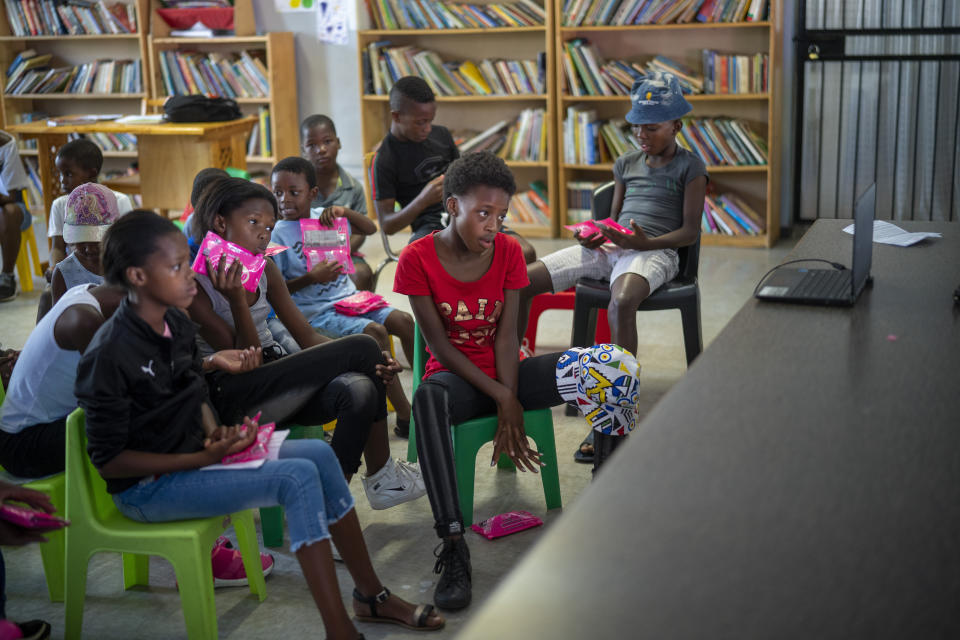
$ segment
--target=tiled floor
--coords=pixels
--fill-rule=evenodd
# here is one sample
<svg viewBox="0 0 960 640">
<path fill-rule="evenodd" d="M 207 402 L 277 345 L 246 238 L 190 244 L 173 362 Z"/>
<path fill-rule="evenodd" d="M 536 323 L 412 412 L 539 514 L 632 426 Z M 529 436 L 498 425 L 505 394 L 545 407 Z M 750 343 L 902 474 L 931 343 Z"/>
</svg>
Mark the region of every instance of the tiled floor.
<svg viewBox="0 0 960 640">
<path fill-rule="evenodd" d="M 125 638 L 162 639 L 186 637 L 172 570 L 165 561 L 153 559 L 151 586 L 123 592 L 118 555 L 101 553 L 90 562 L 83 637 L 100 639 Z M 384 584 L 409 600 L 430 602 L 435 582 L 433 550 L 437 542 L 431 526 L 432 519 L 427 498 L 385 511 L 370 510 L 358 479 L 351 484 L 368 547 Z M 227 639 L 323 637 L 322 626 L 293 555 L 278 548 L 276 571 L 267 579 L 268 599 L 261 605 L 243 588 L 217 590 L 217 607 L 220 636 Z M 703 247 L 700 264 L 703 337 L 707 347 L 748 297 L 761 274 L 781 260 L 793 243 L 784 241 L 772 250 Z M 642 415 L 684 374 L 685 362 L 678 312 L 646 312 L 637 320 L 640 327 L 639 357 L 642 367 Z M 446 615 L 447 627 L 430 638 L 452 638 L 523 553 L 538 539 L 544 529 L 532 529 L 491 543 L 469 533 L 474 573 L 474 602 L 467 610 Z M 562 511 L 545 512 L 540 482 L 537 476 L 494 470 L 484 463 L 490 452 L 489 444 L 478 457 L 475 508 L 476 520 L 509 510 L 526 509 L 544 518 L 546 528 L 562 515 Z M 49 603 L 37 548 L 4 549 L 7 574 L 7 614 L 14 619 L 45 618 L 54 626 L 54 638 L 63 637 L 63 605 Z M 561 407 L 554 410 L 563 501 L 569 506 L 590 480 L 590 466 L 573 463 L 572 454 L 586 432 L 582 419 L 565 417 Z M 34 323 L 37 291 L 0 305 L 0 344 L 21 347 Z M 537 353 L 567 348 L 572 318 L 571 311 L 548 311 L 541 317 Z M 393 626 L 359 623 L 358 628 L 369 639 L 419 637 L 417 633 Z M 378 290 L 401 309 L 410 309 L 406 299 L 389 292 L 393 266 L 386 269 Z M 561 240 L 535 240 L 539 255 L 570 244 Z M 338 574 L 347 605 L 352 582 L 346 568 L 338 564 Z M 375 266 L 384 253 L 373 238 L 363 248 Z M 391 437 L 394 456 L 404 456 L 406 441 Z M 401 379 L 409 392 L 412 377 L 406 370 Z M 570 585 L 571 597 L 592 597 L 578 592 L 576 585 Z M 568 550 L 570 554 L 584 553 L 588 545 Z"/>
</svg>

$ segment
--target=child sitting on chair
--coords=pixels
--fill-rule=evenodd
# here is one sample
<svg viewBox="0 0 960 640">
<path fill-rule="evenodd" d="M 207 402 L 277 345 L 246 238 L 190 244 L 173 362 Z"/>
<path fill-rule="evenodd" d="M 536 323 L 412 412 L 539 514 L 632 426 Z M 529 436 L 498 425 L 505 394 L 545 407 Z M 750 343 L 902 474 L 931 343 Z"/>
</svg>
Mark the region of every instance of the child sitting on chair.
<svg viewBox="0 0 960 640">
<path fill-rule="evenodd" d="M 102 284 L 104 280 L 100 259 L 101 241 L 107 229 L 120 216 L 114 193 L 105 186 L 94 183 L 86 183 L 75 188 L 68 197 L 63 225 L 63 239 L 71 254 L 55 266 L 51 280 L 52 300 L 54 305 L 68 289 L 81 284 Z"/>
<path fill-rule="evenodd" d="M 471 601 L 471 566 L 458 497 L 450 427 L 479 415 L 496 413 L 498 420 L 491 463 L 505 453 L 521 471 L 538 472 L 541 454 L 529 446 L 523 426 L 523 411 L 541 409 L 576 400 L 582 407 L 590 403 L 597 411 L 589 412 L 595 428 L 620 434 L 632 427 L 638 387 L 636 362 L 610 344 L 520 359 L 517 326 L 519 292 L 528 282 L 522 250 L 515 238 L 499 232 L 517 185 L 503 160 L 489 152 L 471 153 L 451 163 L 444 180 L 445 205 L 451 219 L 448 226 L 408 245 L 401 254 L 393 290 L 407 295 L 430 353 L 423 381 L 416 391 L 413 404 L 417 451 L 438 534 L 443 541 L 436 566 L 439 577 L 434 602 L 443 609 L 461 609 Z M 601 351 L 605 362 L 618 362 L 615 381 L 603 392 L 591 391 L 589 398 L 578 394 L 577 387 L 592 388 L 586 377 L 590 370 L 601 376 L 591 354 Z"/>
<path fill-rule="evenodd" d="M 325 442 L 315 439 L 287 440 L 279 447 L 279 458 L 254 469 L 207 471 L 200 470 L 250 446 L 257 435 L 258 423 L 245 416 L 236 423 L 222 421 L 210 400 L 197 348 L 194 324 L 181 309 L 189 307 L 198 291 L 185 238 L 170 220 L 140 211 L 123 218 L 110 229 L 104 243 L 103 264 L 108 284 L 124 286 L 128 294 L 112 317 L 97 332 L 79 362 L 75 393 L 86 414 L 87 450 L 121 513 L 138 522 L 159 522 L 215 516 L 261 506 L 284 506 L 292 548 L 326 628 L 327 637 L 360 638 L 342 603 L 329 541 L 333 538 L 354 580 L 353 609 L 358 619 L 392 623 L 423 630 L 437 629 L 445 623 L 429 606 L 417 607 L 391 594 L 380 581 L 371 564 L 351 496 L 335 454 Z"/>
<path fill-rule="evenodd" d="M 338 206 L 354 211 L 362 215 L 367 216 L 366 200 L 362 184 L 354 178 L 336 162 L 341 145 L 334 123 L 328 116 L 315 114 L 304 119 L 300 126 L 301 153 L 304 158 L 310 161 L 316 172 L 318 191 L 310 206 L 312 210 L 320 212 L 329 207 Z M 352 231 L 350 239 L 351 254 L 356 271 L 349 276 L 358 289 L 373 291 L 373 273 L 359 249 L 369 234 L 351 226 Z M 375 226 L 371 233 L 377 232 Z"/>
<path fill-rule="evenodd" d="M 22 190 L 28 187 L 29 181 L 20 158 L 16 139 L 4 131 L 0 131 L 0 253 L 2 253 L 2 269 L 0 269 L 0 302 L 12 299 L 16 296 L 16 283 L 13 272 L 20 249 L 21 234 L 29 228 L 33 219 L 22 198 Z"/>
<path fill-rule="evenodd" d="M 372 220 L 357 211 L 340 206 L 331 206 L 319 211 L 310 206 L 315 199 L 318 187 L 311 163 L 303 158 L 289 157 L 280 161 L 272 170 L 273 191 L 280 207 L 281 219 L 277 221 L 272 234 L 274 241 L 291 249 L 274 257 L 294 301 L 313 327 L 325 335 L 334 338 L 362 333 L 374 337 L 382 349 L 390 351 L 391 334 L 399 337 L 408 361 L 412 363 L 414 322 L 409 313 L 387 306 L 354 316 L 339 313 L 334 304 L 358 292 L 356 285 L 342 270 L 341 265 L 334 261 L 321 262 L 308 271 L 302 243 L 301 219 L 318 218 L 323 225 L 331 226 L 335 217 L 346 218 L 351 232 L 356 228 L 365 235 L 375 232 L 376 228 Z M 409 434 L 410 404 L 397 378 L 387 388 L 387 395 L 397 413 L 395 433 L 403 438 Z"/>
</svg>

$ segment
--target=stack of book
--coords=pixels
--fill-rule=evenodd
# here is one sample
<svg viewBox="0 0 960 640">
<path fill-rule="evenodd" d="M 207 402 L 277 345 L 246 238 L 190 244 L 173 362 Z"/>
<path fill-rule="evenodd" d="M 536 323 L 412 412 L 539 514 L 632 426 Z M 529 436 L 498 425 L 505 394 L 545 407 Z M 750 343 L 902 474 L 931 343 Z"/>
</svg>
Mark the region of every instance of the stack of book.
<svg viewBox="0 0 960 640">
<path fill-rule="evenodd" d="M 677 143 L 696 154 L 707 166 L 754 166 L 767 164 L 767 149 L 765 141 L 751 130 L 745 121 L 727 118 L 711 118 L 707 119 L 683 119 L 684 126 L 677 135 Z"/>
<path fill-rule="evenodd" d="M 248 138 L 247 151 L 247 156 L 255 156 L 268 157 L 272 156 L 271 119 L 269 108 L 265 106 L 258 108 L 258 122 L 255 123 Z"/>
<path fill-rule="evenodd" d="M 473 4 L 441 2 L 437 0 L 368 0 L 367 5 L 371 19 L 377 29 L 453 29 L 540 26 L 545 24 L 546 15 L 543 7 L 530 0 L 519 0 L 507 3 Z"/>
<path fill-rule="evenodd" d="M 764 93 L 768 91 L 768 78 L 769 56 L 764 53 L 758 53 L 751 55 L 723 55 L 711 50 L 703 50 L 702 54 L 704 75 L 704 88 L 707 93 L 720 94 L 757 93 Z"/>
<path fill-rule="evenodd" d="M 591 218 L 592 214 L 592 199 L 594 190 L 602 185 L 602 182 L 580 181 L 569 181 L 567 184 L 567 223 L 581 222 Z"/>
<path fill-rule="evenodd" d="M 621 119 L 602 121 L 597 120 L 595 111 L 576 107 L 568 107 L 563 129 L 564 141 L 564 162 L 568 164 L 590 165 L 613 162 L 616 158 L 625 153 L 639 148 L 639 144 L 629 131 L 629 125 Z"/>
<path fill-rule="evenodd" d="M 579 38 L 564 43 L 562 59 L 566 94 L 575 96 L 600 95 L 628 95 L 634 81 L 651 71 L 669 72 L 676 76 L 683 92 L 687 94 L 703 92 L 704 86 L 704 78 L 680 63 L 659 54 L 644 65 L 623 60 L 604 61 L 590 42 L 585 39 Z"/>
<path fill-rule="evenodd" d="M 529 189 L 525 191 L 518 191 L 511 199 L 507 216 L 508 222 L 526 224 L 549 225 L 550 217 L 550 210 L 546 184 L 541 181 L 534 181 L 529 184 Z"/>
<path fill-rule="evenodd" d="M 86 134 L 69 134 L 67 139 L 74 139 L 85 138 L 89 139 L 99 146 L 101 150 L 106 152 L 129 151 L 137 151 L 137 140 L 135 135 L 126 133 L 88 133 Z"/>
<path fill-rule="evenodd" d="M 701 222 L 701 229 L 703 233 L 730 235 L 762 235 L 766 230 L 766 222 L 760 214 L 735 194 L 729 193 L 719 196 L 713 193 L 708 193 L 705 198 Z"/>
<path fill-rule="evenodd" d="M 505 120 L 498 122 L 479 134 L 471 136 L 461 132 L 454 135 L 461 154 L 484 150 L 491 151 L 507 161 L 528 162 L 541 162 L 547 160 L 546 135 L 547 131 L 546 112 L 543 108 L 522 110 L 518 118 L 511 123 Z"/>
<path fill-rule="evenodd" d="M 766 20 L 769 10 L 769 0 L 564 0 L 562 11 L 565 26 L 688 23 L 695 20 L 701 22 L 737 22 Z"/>
<path fill-rule="evenodd" d="M 44 206 L 43 193 L 36 158 L 24 158 L 22 159 L 29 181 L 27 188 L 28 192 L 28 208 L 35 212 L 44 210 Z"/>
<path fill-rule="evenodd" d="M 25 37 L 43 35 L 91 35 L 135 33 L 137 29 L 136 1 L 73 0 L 4 0 L 10 27 L 16 37 Z"/>
<path fill-rule="evenodd" d="M 386 95 L 397 79 L 409 75 L 415 75 L 424 79 L 438 96 L 545 94 L 546 61 L 545 54 L 539 53 L 536 60 L 515 60 L 485 59 L 477 63 L 470 61 L 445 61 L 435 52 L 411 46 L 390 46 L 390 42 L 376 42 L 369 45 L 362 55 L 365 90 L 367 94 Z"/>
<path fill-rule="evenodd" d="M 141 92 L 142 80 L 140 60 L 100 60 L 75 66 L 49 67 L 50 54 L 30 58 L 16 70 L 8 70 L 8 80 L 4 92 L 9 95 L 44 94 L 135 94 Z M 34 61 L 40 61 L 35 64 L 29 65 Z"/>
<path fill-rule="evenodd" d="M 269 85 L 267 68 L 262 59 L 263 50 L 255 50 L 224 54 L 215 52 L 203 54 L 194 52 L 162 51 L 158 57 L 164 89 L 168 95 L 206 94 L 232 98 L 260 98 L 269 96 Z"/>
</svg>

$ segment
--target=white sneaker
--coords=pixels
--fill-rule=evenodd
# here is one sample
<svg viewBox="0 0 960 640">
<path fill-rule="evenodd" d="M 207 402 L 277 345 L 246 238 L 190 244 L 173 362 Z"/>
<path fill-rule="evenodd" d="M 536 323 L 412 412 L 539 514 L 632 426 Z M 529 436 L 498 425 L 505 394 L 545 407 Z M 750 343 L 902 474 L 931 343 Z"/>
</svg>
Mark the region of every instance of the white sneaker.
<svg viewBox="0 0 960 640">
<path fill-rule="evenodd" d="M 376 510 L 386 509 L 396 505 L 422 497 L 426 492 L 421 473 L 418 465 L 390 458 L 384 466 L 373 475 L 361 479 L 371 507 Z"/>
</svg>

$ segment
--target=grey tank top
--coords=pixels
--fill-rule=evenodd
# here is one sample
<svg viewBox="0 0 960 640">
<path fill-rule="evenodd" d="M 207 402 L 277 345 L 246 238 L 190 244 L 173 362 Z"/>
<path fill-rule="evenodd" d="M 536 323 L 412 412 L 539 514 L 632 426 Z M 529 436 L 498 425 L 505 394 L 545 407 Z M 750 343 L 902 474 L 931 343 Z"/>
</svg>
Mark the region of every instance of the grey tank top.
<svg viewBox="0 0 960 640">
<path fill-rule="evenodd" d="M 80 284 L 88 284 L 99 285 L 104 283 L 104 277 L 93 273 L 88 270 L 80 263 L 75 254 L 71 253 L 68 257 L 56 265 L 55 271 L 60 273 L 68 290 Z"/>
<path fill-rule="evenodd" d="M 271 310 L 267 298 L 267 280 L 265 272 L 261 277 L 258 286 L 258 295 L 256 301 L 249 308 L 254 324 L 257 329 L 261 347 L 265 350 L 277 344 L 274 339 L 267 325 L 267 318 Z M 213 311 L 229 325 L 235 331 L 236 327 L 228 300 L 214 288 L 207 275 L 197 274 L 195 280 L 211 300 Z M 197 338 L 198 349 L 202 358 L 216 351 L 198 333 Z"/>
</svg>

